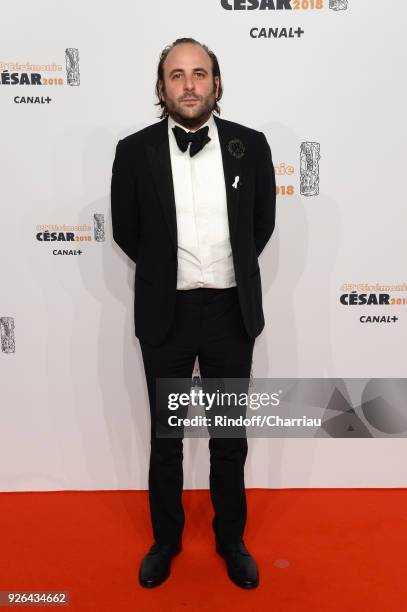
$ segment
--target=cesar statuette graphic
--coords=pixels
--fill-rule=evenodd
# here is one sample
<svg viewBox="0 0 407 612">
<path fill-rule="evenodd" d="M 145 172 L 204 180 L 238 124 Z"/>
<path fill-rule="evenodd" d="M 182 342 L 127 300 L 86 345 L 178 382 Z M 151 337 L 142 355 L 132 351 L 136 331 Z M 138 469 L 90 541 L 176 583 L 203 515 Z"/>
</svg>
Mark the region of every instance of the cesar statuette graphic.
<svg viewBox="0 0 407 612">
<path fill-rule="evenodd" d="M 208 47 L 190 38 L 180 38 L 163 50 L 158 63 L 156 90 L 162 119 L 119 141 L 113 165 L 111 192 L 111 209 L 114 240 L 136 265 L 134 312 L 135 333 L 140 343 L 149 397 L 151 420 L 151 450 L 148 482 L 150 510 L 154 542 L 141 563 L 139 577 L 142 587 L 155 587 L 169 577 L 171 558 L 181 551 L 185 516 L 182 504 L 183 475 L 183 437 L 162 438 L 156 435 L 156 380 L 162 378 L 186 379 L 191 389 L 191 376 L 198 356 L 201 381 L 225 378 L 249 380 L 255 339 L 264 328 L 261 279 L 258 259 L 274 231 L 276 187 L 270 147 L 263 132 L 220 118 L 219 101 L 222 95 L 222 81 L 217 57 Z M 242 540 L 247 516 L 244 477 L 244 466 L 248 449 L 247 436 L 226 438 L 210 437 L 210 491 L 214 512 L 213 527 L 216 551 L 225 559 L 229 578 L 241 588 L 255 588 L 259 582 L 258 566 Z"/>
</svg>

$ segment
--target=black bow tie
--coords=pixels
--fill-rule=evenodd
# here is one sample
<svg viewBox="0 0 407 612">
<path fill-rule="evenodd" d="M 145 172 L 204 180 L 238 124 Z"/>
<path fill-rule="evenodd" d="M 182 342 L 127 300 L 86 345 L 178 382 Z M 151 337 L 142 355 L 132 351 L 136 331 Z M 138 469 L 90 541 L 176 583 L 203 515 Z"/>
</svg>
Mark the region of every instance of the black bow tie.
<svg viewBox="0 0 407 612">
<path fill-rule="evenodd" d="M 208 136 L 209 126 L 201 128 L 195 132 L 188 132 L 178 126 L 172 128 L 179 148 L 183 153 L 187 150 L 189 142 L 191 143 L 190 150 L 190 156 L 192 157 L 196 154 L 212 139 Z"/>
</svg>

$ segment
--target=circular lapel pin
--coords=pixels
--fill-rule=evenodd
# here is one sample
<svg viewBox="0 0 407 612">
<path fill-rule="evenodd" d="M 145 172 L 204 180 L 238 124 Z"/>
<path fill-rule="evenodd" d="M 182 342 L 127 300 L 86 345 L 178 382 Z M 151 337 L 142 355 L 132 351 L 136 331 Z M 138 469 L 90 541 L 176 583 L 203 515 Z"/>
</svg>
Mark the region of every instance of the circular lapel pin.
<svg viewBox="0 0 407 612">
<path fill-rule="evenodd" d="M 233 139 L 229 141 L 228 146 L 228 150 L 231 155 L 238 159 L 242 158 L 244 156 L 245 148 L 242 141 L 239 139 Z"/>
</svg>

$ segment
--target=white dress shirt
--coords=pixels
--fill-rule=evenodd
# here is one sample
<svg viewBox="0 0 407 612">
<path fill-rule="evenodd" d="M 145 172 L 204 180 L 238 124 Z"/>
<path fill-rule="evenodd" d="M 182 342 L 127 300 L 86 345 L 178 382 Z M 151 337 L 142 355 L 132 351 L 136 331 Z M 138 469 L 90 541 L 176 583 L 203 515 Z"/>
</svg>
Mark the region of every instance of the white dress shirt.
<svg viewBox="0 0 407 612">
<path fill-rule="evenodd" d="M 177 125 L 185 130 L 183 126 L 175 122 L 171 116 L 168 117 L 168 133 L 176 209 L 178 237 L 178 265 L 177 288 L 181 290 L 200 288 L 228 288 L 236 285 L 228 222 L 227 203 L 222 157 L 217 128 L 213 114 L 202 127 L 208 125 L 210 141 L 195 155 L 191 158 L 188 148 L 184 153 L 179 149 L 172 128 Z"/>
</svg>

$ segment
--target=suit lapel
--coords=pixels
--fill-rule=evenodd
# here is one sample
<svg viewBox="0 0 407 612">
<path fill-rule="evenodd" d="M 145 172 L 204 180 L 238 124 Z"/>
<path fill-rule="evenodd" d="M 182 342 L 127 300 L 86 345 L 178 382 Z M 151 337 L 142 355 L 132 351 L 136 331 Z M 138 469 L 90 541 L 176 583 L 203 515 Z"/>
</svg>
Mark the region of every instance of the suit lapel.
<svg viewBox="0 0 407 612">
<path fill-rule="evenodd" d="M 227 207 L 229 223 L 229 228 L 231 243 L 233 240 L 237 221 L 240 191 L 244 181 L 242 177 L 244 173 L 244 165 L 241 160 L 233 156 L 228 149 L 228 144 L 232 139 L 239 137 L 234 129 L 229 123 L 214 115 L 214 118 L 217 126 L 223 163 L 227 201 Z M 232 186 L 236 183 L 236 177 L 240 177 L 236 188 Z"/>
<path fill-rule="evenodd" d="M 153 133 L 147 146 L 147 154 L 158 197 L 170 234 L 173 246 L 176 254 L 178 248 L 175 198 L 168 135 L 168 117 L 158 123 L 156 129 Z M 230 238 L 232 243 L 238 215 L 239 195 L 243 184 L 244 164 L 241 159 L 234 157 L 228 150 L 228 142 L 237 136 L 234 126 L 230 126 L 228 122 L 221 119 L 214 115 L 217 127 L 222 157 L 226 191 Z M 239 177 L 237 189 L 233 186 L 236 182 L 235 177 Z"/>
<path fill-rule="evenodd" d="M 177 255 L 177 248 L 178 250 L 177 237 L 176 210 L 171 163 L 168 134 L 168 117 L 158 123 L 154 136 L 149 144 L 147 144 L 147 153 L 155 185 L 157 191 L 158 199 L 168 226 L 173 246 Z"/>
</svg>

